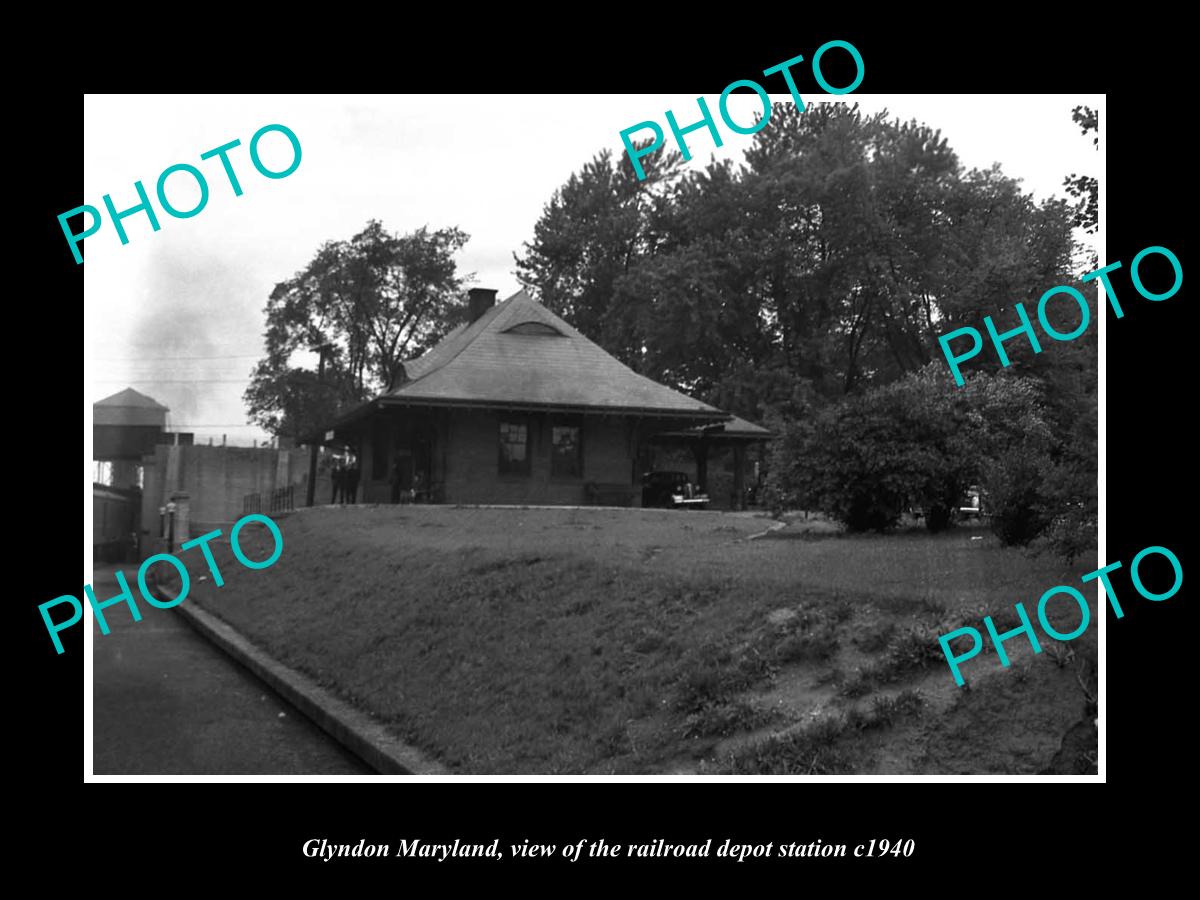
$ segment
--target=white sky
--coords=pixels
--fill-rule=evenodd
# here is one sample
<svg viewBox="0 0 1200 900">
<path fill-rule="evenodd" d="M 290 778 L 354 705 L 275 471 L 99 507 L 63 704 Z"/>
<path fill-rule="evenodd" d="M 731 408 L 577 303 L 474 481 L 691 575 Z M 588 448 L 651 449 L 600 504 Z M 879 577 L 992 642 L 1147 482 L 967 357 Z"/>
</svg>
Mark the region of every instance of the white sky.
<svg viewBox="0 0 1200 900">
<path fill-rule="evenodd" d="M 138 203 L 132 182 L 141 180 L 156 209 L 162 230 L 153 232 L 143 212 L 123 220 L 131 243 L 122 246 L 109 219 L 85 244 L 85 398 L 87 405 L 131 385 L 171 408 L 171 427 L 244 445 L 267 436 L 248 424 L 241 398 L 251 369 L 262 352 L 263 308 L 272 287 L 304 267 L 324 240 L 349 238 L 374 217 L 392 232 L 458 226 L 472 237 L 458 258 L 460 273 L 476 273 L 475 285 L 498 289 L 501 300 L 518 289 L 512 254 L 521 250 L 551 193 L 603 147 L 622 152 L 619 130 L 652 118 L 666 130 L 664 110 L 673 110 L 681 127 L 700 118 L 694 95 L 402 96 L 88 96 L 85 101 L 84 202 L 103 210 L 102 196 L 109 192 L 118 211 Z M 940 128 L 964 166 L 983 168 L 997 162 L 1039 199 L 1062 193 L 1062 180 L 1072 172 L 1103 176 L 1103 160 L 1069 117 L 1080 102 L 1103 111 L 1103 95 L 860 95 L 841 98 Z M 302 145 L 303 160 L 294 174 L 276 181 L 261 176 L 250 163 L 247 144 L 256 130 L 274 122 L 291 127 Z M 163 212 L 154 194 L 158 175 L 181 161 L 199 167 L 210 185 L 209 204 L 193 218 L 175 219 Z M 243 143 L 229 154 L 245 193 L 235 198 L 218 160 L 200 161 L 201 153 L 235 139 Z M 264 164 L 279 171 L 291 160 L 285 137 L 271 133 L 260 144 Z M 181 210 L 194 206 L 199 193 L 187 175 L 176 174 L 168 181 L 168 198 Z M 723 129 L 715 96 L 705 95 L 726 143 L 717 155 L 739 157 L 754 139 Z M 694 158 L 687 166 L 702 167 L 714 152 L 704 129 L 688 135 Z M 730 113 L 739 124 L 752 122 L 757 97 L 735 94 Z"/>
</svg>

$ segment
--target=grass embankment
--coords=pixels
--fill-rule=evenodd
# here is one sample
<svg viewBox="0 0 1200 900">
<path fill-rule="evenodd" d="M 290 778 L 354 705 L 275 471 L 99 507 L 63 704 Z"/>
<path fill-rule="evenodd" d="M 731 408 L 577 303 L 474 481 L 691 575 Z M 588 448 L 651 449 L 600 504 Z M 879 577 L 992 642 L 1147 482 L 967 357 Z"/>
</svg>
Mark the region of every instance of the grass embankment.
<svg viewBox="0 0 1200 900">
<path fill-rule="evenodd" d="M 1095 627 L 1072 644 L 1080 659 L 1063 665 L 1015 648 L 1013 668 L 1002 670 L 993 652 L 964 665 L 970 690 L 956 689 L 937 643 L 937 635 L 1023 600 L 1030 609 L 1047 586 L 1075 582 L 1081 572 L 1001 548 L 981 532 L 854 537 L 803 534 L 796 526 L 750 541 L 770 520 L 715 513 L 649 511 L 478 509 L 409 506 L 317 509 L 280 520 L 286 542 L 280 561 L 265 571 L 249 571 L 235 562 L 227 544 L 214 546 L 226 586 L 194 582 L 192 597 L 275 655 L 374 715 L 456 771 L 482 773 L 730 771 L 743 772 L 1037 772 L 1050 765 L 1067 731 L 1084 718 L 1084 697 L 1077 663 L 1095 651 Z M 248 526 L 240 537 L 252 560 L 269 555 L 269 536 L 260 526 Z M 207 571 L 198 552 L 184 554 L 195 576 Z M 1064 609 L 1065 631 L 1075 622 Z"/>
</svg>

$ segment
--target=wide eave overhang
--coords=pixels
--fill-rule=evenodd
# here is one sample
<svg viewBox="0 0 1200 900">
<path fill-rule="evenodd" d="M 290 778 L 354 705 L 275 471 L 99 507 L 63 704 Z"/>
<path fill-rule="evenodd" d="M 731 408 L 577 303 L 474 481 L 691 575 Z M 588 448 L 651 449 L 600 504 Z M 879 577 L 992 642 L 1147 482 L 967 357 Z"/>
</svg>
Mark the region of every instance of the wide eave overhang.
<svg viewBox="0 0 1200 900">
<path fill-rule="evenodd" d="M 721 424 L 699 428 L 692 428 L 662 432 L 653 436 L 652 440 L 657 442 L 673 440 L 682 441 L 691 441 L 708 440 L 713 443 L 751 443 L 768 441 L 775 437 L 774 433 L 768 430 L 749 432 L 734 430 L 728 430 Z"/>
<path fill-rule="evenodd" d="M 692 425 L 722 422 L 730 417 L 727 413 L 717 410 L 685 410 L 620 406 L 532 403 L 508 400 L 407 398 L 402 396 L 384 395 L 373 400 L 362 403 L 337 417 L 330 425 L 319 432 L 301 436 L 300 443 L 319 443 L 323 441 L 325 433 L 330 430 L 336 431 L 366 418 L 376 411 L 397 408 L 425 408 L 481 409 L 624 416 L 672 420 L 685 429 Z"/>
</svg>

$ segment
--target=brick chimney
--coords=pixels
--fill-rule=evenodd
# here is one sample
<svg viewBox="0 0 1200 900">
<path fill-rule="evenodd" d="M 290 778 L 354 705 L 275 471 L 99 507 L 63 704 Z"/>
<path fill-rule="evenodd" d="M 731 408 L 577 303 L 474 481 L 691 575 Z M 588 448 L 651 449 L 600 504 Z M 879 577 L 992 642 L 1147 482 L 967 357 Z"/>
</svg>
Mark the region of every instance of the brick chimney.
<svg viewBox="0 0 1200 900">
<path fill-rule="evenodd" d="M 472 288 L 468 290 L 469 300 L 469 321 L 474 322 L 495 305 L 497 290 L 477 288 Z"/>
</svg>

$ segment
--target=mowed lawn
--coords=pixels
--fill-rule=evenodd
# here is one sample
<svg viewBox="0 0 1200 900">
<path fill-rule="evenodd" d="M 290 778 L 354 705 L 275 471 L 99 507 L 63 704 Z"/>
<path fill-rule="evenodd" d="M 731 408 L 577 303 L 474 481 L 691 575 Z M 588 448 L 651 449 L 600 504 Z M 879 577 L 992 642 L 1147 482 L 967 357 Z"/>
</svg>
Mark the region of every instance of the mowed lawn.
<svg viewBox="0 0 1200 900">
<path fill-rule="evenodd" d="M 305 672 L 458 772 L 507 774 L 708 772 L 1039 771 L 1050 765 L 1067 732 L 1084 720 L 1087 690 L 1094 692 L 1094 629 L 1070 646 L 1079 657 L 1013 652 L 1014 667 L 1003 670 L 991 652 L 964 665 L 971 690 L 956 689 L 935 637 L 957 624 L 977 624 L 986 611 L 1009 616 L 1017 599 L 1032 610 L 1043 591 L 1092 569 L 999 547 L 985 530 L 850 537 L 812 534 L 801 521 L 767 535 L 770 518 L 692 511 L 382 507 L 318 508 L 283 517 L 284 553 L 272 568 L 253 572 L 234 562 L 228 544 L 213 545 L 226 585 L 194 581 L 189 600 L 213 611 L 282 661 Z M 271 546 L 264 527 L 249 525 L 240 536 L 250 558 L 265 559 Z M 198 551 L 183 554 L 194 577 L 208 570 Z M 1063 610 L 1064 632 L 1079 620 Z"/>
</svg>

